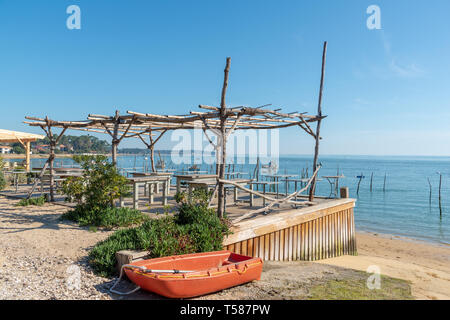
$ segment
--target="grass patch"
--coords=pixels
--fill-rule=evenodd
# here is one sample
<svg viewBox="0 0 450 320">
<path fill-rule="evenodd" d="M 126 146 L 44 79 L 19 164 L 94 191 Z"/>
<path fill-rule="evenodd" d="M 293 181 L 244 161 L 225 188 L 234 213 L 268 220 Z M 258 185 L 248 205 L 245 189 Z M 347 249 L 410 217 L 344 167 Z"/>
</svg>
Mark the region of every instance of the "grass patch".
<svg viewBox="0 0 450 320">
<path fill-rule="evenodd" d="M 314 300 L 410 300 L 412 299 L 410 282 L 405 280 L 393 278 L 385 276 L 381 276 L 381 288 L 372 290 L 368 288 L 366 282 L 368 274 L 362 273 L 361 278 L 353 279 L 330 280 L 322 284 L 312 287 L 309 292 L 309 299 Z"/>
<path fill-rule="evenodd" d="M 76 222 L 81 226 L 102 227 L 107 229 L 111 229 L 121 227 L 128 227 L 142 223 L 147 217 L 140 211 L 129 208 L 123 208 L 107 207 L 103 209 L 89 209 L 82 206 L 78 206 L 71 210 L 65 213 L 61 217 L 62 220 L 68 220 Z M 91 227 L 90 231 L 97 230 L 92 228 Z"/>
<path fill-rule="evenodd" d="M 47 202 L 45 196 L 39 196 L 41 197 L 26 199 L 22 199 L 15 205 L 18 206 L 25 206 L 34 205 L 41 206 L 45 204 Z"/>
<path fill-rule="evenodd" d="M 154 258 L 173 255 L 221 250 L 224 236 L 229 234 L 229 225 L 227 220 L 220 219 L 213 210 L 207 207 L 207 196 L 203 196 L 200 200 L 191 202 L 182 203 L 177 213 L 173 216 L 166 215 L 158 219 L 148 219 L 140 226 L 116 231 L 113 235 L 96 245 L 90 252 L 89 261 L 95 272 L 103 276 L 111 276 L 116 274 L 115 267 L 116 263 L 115 252 L 122 250 L 148 250 L 150 258 Z"/>
</svg>

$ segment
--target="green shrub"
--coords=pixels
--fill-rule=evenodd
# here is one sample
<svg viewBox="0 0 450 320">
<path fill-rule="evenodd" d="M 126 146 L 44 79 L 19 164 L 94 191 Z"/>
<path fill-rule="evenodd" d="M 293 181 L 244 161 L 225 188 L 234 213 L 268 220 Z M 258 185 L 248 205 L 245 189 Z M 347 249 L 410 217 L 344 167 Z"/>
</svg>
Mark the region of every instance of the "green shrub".
<svg viewBox="0 0 450 320">
<path fill-rule="evenodd" d="M 0 157 L 0 190 L 3 190 L 6 186 L 7 182 L 5 178 L 4 174 L 2 170 L 3 170 L 5 164 L 3 159 L 4 158 Z"/>
<path fill-rule="evenodd" d="M 76 207 L 62 216 L 62 219 L 72 220 L 78 223 L 82 226 L 93 226 L 109 228 L 130 226 L 140 223 L 144 220 L 144 215 L 139 211 L 126 208 L 114 208 L 114 201 L 122 196 L 124 197 L 129 195 L 129 187 L 126 178 L 121 175 L 113 164 L 109 163 L 106 156 L 83 156 L 74 156 L 73 159 L 84 169 L 82 177 L 71 177 L 63 182 L 62 191 L 66 196 L 66 200 L 78 203 Z"/>
<path fill-rule="evenodd" d="M 107 157 L 102 155 L 92 156 L 78 155 L 73 157 L 74 161 L 78 163 L 84 169 L 82 177 L 69 177 L 63 184 L 62 191 L 66 196 L 66 201 L 74 201 L 85 208 L 94 210 L 103 209 L 107 207 L 113 207 L 114 201 L 122 196 L 129 196 L 129 186 L 127 183 L 127 179 L 120 174 L 115 166 L 107 161 Z"/>
<path fill-rule="evenodd" d="M 6 187 L 7 183 L 7 182 L 2 171 L 0 171 L 0 190 L 2 190 Z"/>
<path fill-rule="evenodd" d="M 26 199 L 22 199 L 15 205 L 18 206 L 24 206 L 35 205 L 40 206 L 44 205 L 47 201 L 45 197 L 46 196 L 39 196 L 41 197 Z"/>
<path fill-rule="evenodd" d="M 80 205 L 65 213 L 61 217 L 61 219 L 75 221 L 81 226 L 88 226 L 103 227 L 109 229 L 120 227 L 126 227 L 138 224 L 145 220 L 145 215 L 140 211 L 129 208 L 123 208 L 107 207 L 103 209 L 93 209 Z"/>
<path fill-rule="evenodd" d="M 91 251 L 89 255 L 90 264 L 96 272 L 104 276 L 111 276 L 116 273 L 115 266 L 116 262 L 115 253 L 121 250 L 148 250 L 150 258 L 191 253 L 221 250 L 224 237 L 229 234 L 229 224 L 227 220 L 218 218 L 213 209 L 207 208 L 207 196 L 198 192 L 193 195 L 194 200 L 189 203 L 184 201 L 180 203 L 179 211 L 173 216 L 166 215 L 158 219 L 148 219 L 141 226 L 117 231 L 107 239 L 97 244 Z"/>
</svg>

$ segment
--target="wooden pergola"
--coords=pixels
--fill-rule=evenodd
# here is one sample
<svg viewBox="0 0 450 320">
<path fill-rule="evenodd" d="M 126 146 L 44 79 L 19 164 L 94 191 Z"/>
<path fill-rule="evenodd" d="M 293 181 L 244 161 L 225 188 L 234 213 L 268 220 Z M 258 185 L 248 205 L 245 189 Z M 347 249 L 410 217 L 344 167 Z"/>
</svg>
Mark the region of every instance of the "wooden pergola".
<svg viewBox="0 0 450 320">
<path fill-rule="evenodd" d="M 30 172 L 30 163 L 31 143 L 41 139 L 45 139 L 43 135 L 34 134 L 8 130 L 0 129 L 0 143 L 14 143 L 19 142 L 25 149 L 25 154 L 26 170 Z"/>
<path fill-rule="evenodd" d="M 50 165 L 50 173 L 52 177 L 55 146 L 67 129 L 81 130 L 108 134 L 111 138 L 112 152 L 112 163 L 117 164 L 117 147 L 124 138 L 138 137 L 142 140 L 151 152 L 152 170 L 155 171 L 153 153 L 156 142 L 169 130 L 186 129 L 202 129 L 208 140 L 214 147 L 216 155 L 216 164 L 217 184 L 212 197 L 217 193 L 218 203 L 218 215 L 222 218 L 225 208 L 225 198 L 224 185 L 231 182 L 225 179 L 226 145 L 229 137 L 235 130 L 268 130 L 292 127 L 298 127 L 314 138 L 316 143 L 313 167 L 315 171 L 308 186 L 311 186 L 310 190 L 309 201 L 313 201 L 316 180 L 321 120 L 326 117 L 322 115 L 321 106 L 326 50 L 326 41 L 323 51 L 321 84 L 320 85 L 318 115 L 313 115 L 297 112 L 284 113 L 280 108 L 269 109 L 267 105 L 257 107 L 241 106 L 230 108 L 226 106 L 226 95 L 231 58 L 227 58 L 225 67 L 220 106 L 199 105 L 199 110 L 180 115 L 161 115 L 129 111 L 124 115 L 120 115 L 118 111 L 112 116 L 90 114 L 86 120 L 78 121 L 55 121 L 47 118 L 25 117 L 28 121 L 24 122 L 29 125 L 41 127 L 46 133 L 50 140 L 50 156 L 42 172 Z M 268 207 L 278 204 L 284 201 L 289 202 L 293 200 L 291 194 L 287 199 L 272 201 Z M 52 128 L 62 128 L 61 134 L 55 139 L 52 133 Z M 207 132 L 212 132 L 217 139 L 215 144 Z M 53 199 L 53 185 L 51 177 L 50 184 L 51 199 Z M 311 127 L 311 123 L 317 123 L 315 130 Z M 147 136 L 149 141 L 144 141 Z"/>
</svg>

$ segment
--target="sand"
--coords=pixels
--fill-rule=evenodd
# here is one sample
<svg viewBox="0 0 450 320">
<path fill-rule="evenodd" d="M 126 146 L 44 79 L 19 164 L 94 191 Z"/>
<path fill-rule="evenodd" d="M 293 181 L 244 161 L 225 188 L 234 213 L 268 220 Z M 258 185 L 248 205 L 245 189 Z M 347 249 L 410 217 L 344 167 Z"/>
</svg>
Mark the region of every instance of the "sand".
<svg viewBox="0 0 450 320">
<path fill-rule="evenodd" d="M 68 210 L 67 206 L 48 204 L 41 206 L 18 207 L 14 206 L 18 201 L 0 196 L 0 299 L 116 299 L 121 297 L 109 294 L 108 289 L 115 280 L 95 276 L 85 262 L 89 249 L 98 242 L 108 237 L 113 231 L 104 231 L 90 232 L 88 228 L 81 228 L 75 224 L 59 220 L 60 215 Z M 420 299 L 450 299 L 450 248 L 371 234 L 357 233 L 357 240 L 359 256 L 344 256 L 314 263 L 304 262 L 267 262 L 265 282 L 251 287 L 260 290 L 261 295 L 254 295 L 261 298 L 278 297 L 292 298 L 296 297 L 296 292 L 280 293 L 284 288 L 279 284 L 287 281 L 298 286 L 300 291 L 304 290 L 303 284 L 314 278 L 321 279 L 328 276 L 351 274 L 341 268 L 365 271 L 370 264 L 379 266 L 382 274 L 411 281 L 413 297 Z M 68 288 L 67 281 L 74 265 L 79 267 L 81 272 L 81 288 L 76 290 Z M 235 297 L 240 290 L 232 289 L 230 295 L 225 291 L 209 296 L 210 299 L 226 299 Z M 135 298 L 151 299 L 152 295 L 140 292 Z"/>
<path fill-rule="evenodd" d="M 343 256 L 330 259 L 322 260 L 317 263 L 350 268 L 357 270 L 366 271 L 368 267 L 374 265 L 379 267 L 382 274 L 392 277 L 411 281 L 412 291 L 413 296 L 417 299 L 450 299 L 450 246 L 446 245 L 434 245 L 427 243 L 393 236 L 374 234 L 376 233 L 357 233 L 357 238 L 358 256 Z"/>
<path fill-rule="evenodd" d="M 35 299 L 109 299 L 106 286 L 111 280 L 95 276 L 86 263 L 86 257 L 90 248 L 99 241 L 106 238 L 112 232 L 91 232 L 86 228 L 81 228 L 72 223 L 59 220 L 60 215 L 68 210 L 66 206 L 47 204 L 43 206 L 36 206 L 20 207 L 14 206 L 19 200 L 13 200 L 0 196 L 0 299 L 18 299 L 22 300 Z M 76 276 L 79 271 L 80 287 L 74 285 L 70 286 L 68 281 Z"/>
</svg>

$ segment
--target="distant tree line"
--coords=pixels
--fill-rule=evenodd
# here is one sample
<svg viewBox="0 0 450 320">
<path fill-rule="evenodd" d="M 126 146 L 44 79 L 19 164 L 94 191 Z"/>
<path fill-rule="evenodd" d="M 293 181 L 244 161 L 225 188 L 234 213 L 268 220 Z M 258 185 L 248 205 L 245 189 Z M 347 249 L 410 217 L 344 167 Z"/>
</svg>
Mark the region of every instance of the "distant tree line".
<svg viewBox="0 0 450 320">
<path fill-rule="evenodd" d="M 150 151 L 146 148 L 123 148 L 119 149 L 119 151 L 120 154 L 148 154 L 149 152 Z M 156 153 L 159 153 L 158 152 L 165 155 L 170 154 L 171 154 L 171 150 L 155 150 Z"/>
<path fill-rule="evenodd" d="M 87 135 L 78 136 L 64 135 L 56 148 L 55 153 L 70 153 L 74 154 L 81 153 L 109 153 L 111 149 L 111 145 L 106 141 L 93 136 Z M 46 136 L 45 138 L 32 143 L 33 152 L 38 153 L 47 153 L 49 149 L 50 140 Z M 10 146 L 12 147 L 12 152 L 18 154 L 24 154 L 25 150 L 23 146 L 19 143 L 14 143 Z M 57 137 L 56 133 L 54 136 Z"/>
</svg>

